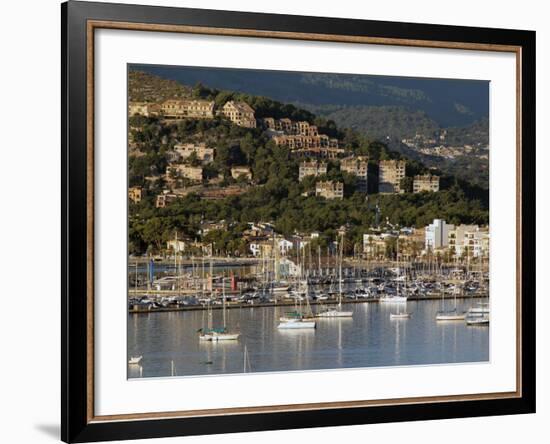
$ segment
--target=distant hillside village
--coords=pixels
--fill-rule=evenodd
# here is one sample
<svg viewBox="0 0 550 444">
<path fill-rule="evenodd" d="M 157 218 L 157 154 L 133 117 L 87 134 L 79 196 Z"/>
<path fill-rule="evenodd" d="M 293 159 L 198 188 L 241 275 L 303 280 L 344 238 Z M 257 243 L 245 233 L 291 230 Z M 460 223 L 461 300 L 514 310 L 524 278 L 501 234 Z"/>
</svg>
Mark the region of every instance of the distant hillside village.
<svg viewBox="0 0 550 444">
<path fill-rule="evenodd" d="M 299 166 L 299 181 L 308 176 L 320 177 L 327 174 L 327 160 L 338 161 L 340 170 L 354 176 L 356 180 L 355 191 L 365 193 L 369 190 L 380 193 L 429 192 L 438 192 L 440 188 L 440 177 L 432 174 L 416 175 L 412 177 L 412 187 L 406 190 L 407 164 L 406 160 L 381 160 L 373 163 L 367 156 L 356 156 L 342 148 L 338 139 L 319 132 L 318 127 L 306 121 L 294 121 L 288 118 L 276 119 L 272 117 L 256 118 L 254 108 L 242 101 L 227 101 L 224 105 L 216 108 L 215 101 L 203 100 L 170 99 L 159 103 L 133 102 L 129 103 L 129 116 L 154 117 L 173 122 L 184 119 L 204 119 L 225 118 L 237 126 L 245 128 L 261 128 L 270 139 L 278 146 L 288 148 L 292 156 L 302 160 Z M 205 181 L 204 166 L 216 158 L 216 147 L 200 143 L 176 143 L 164 176 L 167 188 L 156 196 L 156 206 L 160 208 L 191 192 L 198 191 L 191 185 L 197 185 Z M 344 183 L 336 181 L 319 180 L 311 191 L 304 193 L 331 199 L 344 199 Z M 252 184 L 254 179 L 251 169 L 246 165 L 231 167 L 231 177 Z M 212 194 L 203 193 L 202 198 L 222 198 L 239 192 L 239 188 L 229 187 Z M 129 197 L 134 202 L 139 202 L 143 191 L 138 187 L 132 187 L 129 191 Z M 178 179 L 186 179 L 187 188 L 178 191 Z M 221 179 L 217 177 L 210 181 L 215 183 Z"/>
</svg>

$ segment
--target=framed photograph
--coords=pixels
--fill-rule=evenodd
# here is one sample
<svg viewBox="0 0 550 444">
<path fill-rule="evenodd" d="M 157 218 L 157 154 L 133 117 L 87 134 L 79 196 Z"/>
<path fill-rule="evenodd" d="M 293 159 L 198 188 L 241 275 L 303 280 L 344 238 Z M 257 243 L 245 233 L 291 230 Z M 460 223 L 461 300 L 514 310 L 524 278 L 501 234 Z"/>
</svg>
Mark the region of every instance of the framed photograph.
<svg viewBox="0 0 550 444">
<path fill-rule="evenodd" d="M 524 31 L 68 1 L 62 5 L 62 254 L 62 440 L 80 442 L 528 413 L 535 412 L 535 32 Z"/>
</svg>

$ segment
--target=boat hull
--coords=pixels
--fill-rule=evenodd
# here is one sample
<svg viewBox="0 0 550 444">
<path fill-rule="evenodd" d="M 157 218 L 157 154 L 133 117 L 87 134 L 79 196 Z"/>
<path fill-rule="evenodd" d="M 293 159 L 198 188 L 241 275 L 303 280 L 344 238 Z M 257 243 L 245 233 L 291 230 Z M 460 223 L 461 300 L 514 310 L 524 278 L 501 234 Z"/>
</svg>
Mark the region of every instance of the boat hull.
<svg viewBox="0 0 550 444">
<path fill-rule="evenodd" d="M 240 334 L 234 334 L 224 333 L 218 334 L 214 333 L 210 334 L 211 333 L 207 334 L 204 334 L 199 337 L 201 341 L 209 341 L 213 342 L 226 341 L 233 341 L 238 340 Z"/>
<path fill-rule="evenodd" d="M 306 329 L 312 329 L 316 327 L 316 326 L 315 322 L 303 321 L 300 321 L 296 322 L 288 322 L 280 323 L 277 328 L 280 329 L 285 330 Z"/>
<path fill-rule="evenodd" d="M 354 312 L 348 311 L 328 310 L 330 311 L 323 312 L 316 314 L 317 319 L 318 318 L 333 318 L 352 317 Z"/>
<path fill-rule="evenodd" d="M 408 319 L 412 316 L 411 315 L 410 313 L 390 313 L 390 319 Z"/>
</svg>

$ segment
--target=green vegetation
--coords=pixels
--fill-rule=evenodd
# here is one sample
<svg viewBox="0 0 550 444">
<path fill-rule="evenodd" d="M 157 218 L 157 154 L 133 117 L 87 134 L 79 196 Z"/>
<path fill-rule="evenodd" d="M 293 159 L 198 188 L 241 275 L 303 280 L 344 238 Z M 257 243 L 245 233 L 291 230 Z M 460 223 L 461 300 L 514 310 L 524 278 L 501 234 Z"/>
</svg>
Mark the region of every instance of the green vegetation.
<svg viewBox="0 0 550 444">
<path fill-rule="evenodd" d="M 443 218 L 449 223 L 488 223 L 488 194 L 486 190 L 448 175 L 441 177 L 442 192 L 436 193 L 389 195 L 355 193 L 355 176 L 340 171 L 337 159 L 329 162 L 327 174 L 318 178 L 306 177 L 302 182 L 298 182 L 299 160 L 291 156 L 287 148 L 276 146 L 260 128 L 251 129 L 239 127 L 220 117 L 207 120 L 188 119 L 177 122 L 162 121 L 156 118 L 130 117 L 129 186 L 141 186 L 144 190 L 144 199 L 138 204 L 131 204 L 129 211 L 129 246 L 131 254 L 160 250 L 176 231 L 190 238 L 213 244 L 215 250 L 240 254 L 246 254 L 246 246 L 241 237 L 247 222 L 272 221 L 279 232 L 289 236 L 296 231 L 306 233 L 317 231 L 322 234 L 318 242 L 322 245 L 336 238 L 336 230 L 343 225 L 349 226 L 349 244 L 361 242 L 363 234 L 371 228 L 376 219 L 377 205 L 380 209 L 380 221 L 388 220 L 395 225 L 423 227 L 435 218 Z M 163 177 L 175 143 L 202 142 L 216 149 L 215 161 L 204 166 L 205 187 L 211 186 L 209 179 L 220 177 L 219 187 L 237 183 L 244 187 L 246 180 L 242 177 L 236 180 L 231 177 L 230 168 L 236 165 L 247 165 L 252 169 L 254 184 L 241 194 L 218 200 L 206 200 L 193 193 L 178 199 L 164 208 L 155 208 L 155 197 L 165 186 Z M 375 192 L 372 183 L 376 183 L 375 162 L 381 159 L 404 158 L 401 154 L 389 150 L 385 144 L 375 141 L 351 129 L 339 129 L 333 121 L 318 117 L 307 111 L 266 98 L 212 89 L 199 84 L 189 89 L 190 96 L 214 100 L 219 104 L 232 99 L 245 101 L 255 108 L 257 117 L 268 116 L 306 120 L 319 126 L 320 132 L 338 137 L 349 154 L 367 155 L 373 164 L 370 191 Z M 316 180 L 326 179 L 343 181 L 345 198 L 340 201 L 302 195 L 314 188 Z M 415 160 L 407 160 L 407 177 L 403 184 L 409 192 L 412 187 L 411 176 L 429 171 L 425 165 Z M 226 220 L 227 229 L 211 231 L 203 237 L 199 235 L 202 222 Z M 185 161 L 193 166 L 201 162 L 195 155 Z"/>
</svg>

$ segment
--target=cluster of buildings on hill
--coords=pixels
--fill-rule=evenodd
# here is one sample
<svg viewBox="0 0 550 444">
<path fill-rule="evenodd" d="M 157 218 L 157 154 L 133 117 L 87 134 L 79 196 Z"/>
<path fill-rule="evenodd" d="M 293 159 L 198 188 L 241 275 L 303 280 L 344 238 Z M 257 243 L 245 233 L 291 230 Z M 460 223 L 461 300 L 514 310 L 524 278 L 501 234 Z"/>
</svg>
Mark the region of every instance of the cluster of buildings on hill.
<svg viewBox="0 0 550 444">
<path fill-rule="evenodd" d="M 377 163 L 378 171 L 378 175 L 374 174 L 377 179 L 377 188 L 379 193 L 401 193 L 405 192 L 401 181 L 406 177 L 406 161 L 400 160 L 382 160 Z M 369 158 L 362 156 L 354 156 L 340 160 L 340 170 L 356 176 L 356 191 L 367 192 L 369 181 Z M 417 175 L 413 177 L 413 192 L 417 193 L 425 191 L 438 192 L 440 188 L 440 180 L 439 176 L 429 174 L 425 175 Z M 331 199 L 343 199 L 343 183 L 333 181 L 319 181 L 316 185 L 316 195 Z M 300 181 L 309 176 L 321 176 L 327 173 L 327 163 L 322 161 L 314 160 L 300 162 L 299 175 Z"/>
<path fill-rule="evenodd" d="M 166 119 L 182 119 L 186 118 L 211 119 L 217 116 L 223 116 L 235 124 L 247 128 L 261 127 L 276 145 L 288 147 L 292 155 L 304 159 L 299 165 L 299 181 L 308 176 L 321 176 L 327 173 L 327 159 L 339 159 L 340 170 L 356 176 L 356 191 L 367 193 L 369 189 L 369 181 L 373 182 L 372 189 L 382 193 L 402 193 L 406 191 L 401 182 L 406 176 L 406 162 L 402 160 L 384 160 L 374 163 L 364 156 L 341 157 L 346 152 L 339 144 L 338 140 L 320 132 L 318 127 L 306 121 L 297 121 L 287 118 L 276 119 L 271 116 L 256 120 L 254 109 L 245 102 L 230 100 L 217 110 L 214 101 L 189 99 L 170 99 L 160 103 L 130 102 L 129 107 L 129 115 L 159 116 Z M 204 166 L 214 160 L 215 148 L 209 147 L 204 143 L 182 143 L 174 146 L 174 150 L 168 153 L 169 162 L 164 179 L 170 189 L 177 189 L 179 181 L 184 179 L 190 183 L 198 183 L 204 181 Z M 304 194 L 320 196 L 329 199 L 344 199 L 344 186 L 342 182 L 325 180 L 316 182 L 315 190 Z M 428 174 L 414 176 L 412 191 L 416 193 L 424 191 L 438 192 L 440 184 L 438 176 Z M 231 177 L 252 182 L 252 172 L 248 166 L 234 166 L 231 170 Z M 164 207 L 178 197 L 178 193 L 166 191 L 157 196 L 157 207 Z M 129 196 L 132 201 L 139 201 L 141 197 L 135 190 Z M 371 178 L 369 168 L 374 168 L 374 173 Z M 215 198 L 224 194 L 216 193 Z"/>
</svg>

